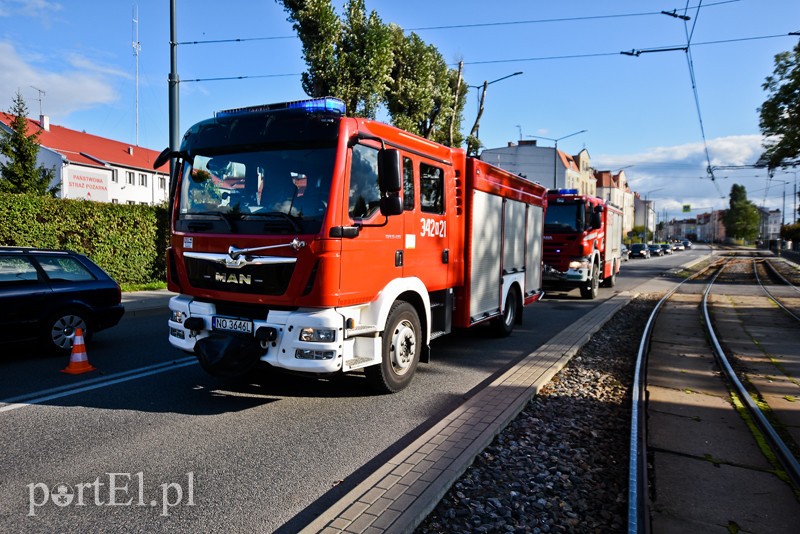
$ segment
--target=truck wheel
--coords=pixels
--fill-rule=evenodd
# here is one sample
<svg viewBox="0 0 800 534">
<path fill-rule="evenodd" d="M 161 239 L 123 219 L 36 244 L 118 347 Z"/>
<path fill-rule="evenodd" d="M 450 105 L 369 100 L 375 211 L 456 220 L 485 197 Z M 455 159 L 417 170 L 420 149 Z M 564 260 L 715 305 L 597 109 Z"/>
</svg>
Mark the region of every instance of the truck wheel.
<svg viewBox="0 0 800 534">
<path fill-rule="evenodd" d="M 603 287 L 609 288 L 613 288 L 616 284 L 616 264 L 612 264 L 612 273 L 610 277 L 604 278 L 603 283 Z"/>
<path fill-rule="evenodd" d="M 372 388 L 381 393 L 394 393 L 403 389 L 411 382 L 418 363 L 421 349 L 421 325 L 415 309 L 409 303 L 402 301 L 397 301 L 393 305 L 388 315 L 382 341 L 382 362 L 378 365 L 370 366 L 365 369 L 365 373 Z"/>
<path fill-rule="evenodd" d="M 502 315 L 492 320 L 491 325 L 492 330 L 495 337 L 507 337 L 512 333 L 517 316 L 520 300 L 516 286 L 512 286 L 508 293 L 504 310 Z"/>
<path fill-rule="evenodd" d="M 582 298 L 587 299 L 593 299 L 597 298 L 599 289 L 599 267 L 596 265 L 594 265 L 592 275 L 588 281 L 586 285 L 580 287 L 580 291 Z"/>
</svg>

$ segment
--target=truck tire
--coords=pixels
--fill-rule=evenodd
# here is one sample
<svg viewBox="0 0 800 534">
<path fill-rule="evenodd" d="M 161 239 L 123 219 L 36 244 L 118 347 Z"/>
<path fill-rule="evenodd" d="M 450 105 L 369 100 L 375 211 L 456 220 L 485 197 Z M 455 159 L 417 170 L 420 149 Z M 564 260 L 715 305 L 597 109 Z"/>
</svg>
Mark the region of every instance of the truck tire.
<svg viewBox="0 0 800 534">
<path fill-rule="evenodd" d="M 516 286 L 512 286 L 508 293 L 504 310 L 502 315 L 496 318 L 491 321 L 491 328 L 494 336 L 500 338 L 509 336 L 512 332 L 517 318 L 517 314 L 520 303 L 519 293 Z"/>
<path fill-rule="evenodd" d="M 422 344 L 421 324 L 415 308 L 410 304 L 404 301 L 396 301 L 389 312 L 382 338 L 382 360 L 380 364 L 365 368 L 365 373 L 371 388 L 380 393 L 395 393 L 405 388 L 411 381 L 419 361 Z"/>
<path fill-rule="evenodd" d="M 591 300 L 597 298 L 599 290 L 599 268 L 596 264 L 593 265 L 592 274 L 586 284 L 580 287 L 580 293 L 582 298 Z"/>
</svg>

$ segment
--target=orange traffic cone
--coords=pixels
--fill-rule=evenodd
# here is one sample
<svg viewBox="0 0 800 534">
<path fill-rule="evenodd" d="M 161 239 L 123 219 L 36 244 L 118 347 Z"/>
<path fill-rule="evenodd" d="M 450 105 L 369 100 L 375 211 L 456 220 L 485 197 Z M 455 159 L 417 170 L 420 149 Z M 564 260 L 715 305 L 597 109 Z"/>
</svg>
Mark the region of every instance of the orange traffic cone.
<svg viewBox="0 0 800 534">
<path fill-rule="evenodd" d="M 95 368 L 89 364 L 83 337 L 83 332 L 81 328 L 77 328 L 73 340 L 73 344 L 69 364 L 62 372 L 70 374 L 79 374 L 95 370 Z"/>
</svg>

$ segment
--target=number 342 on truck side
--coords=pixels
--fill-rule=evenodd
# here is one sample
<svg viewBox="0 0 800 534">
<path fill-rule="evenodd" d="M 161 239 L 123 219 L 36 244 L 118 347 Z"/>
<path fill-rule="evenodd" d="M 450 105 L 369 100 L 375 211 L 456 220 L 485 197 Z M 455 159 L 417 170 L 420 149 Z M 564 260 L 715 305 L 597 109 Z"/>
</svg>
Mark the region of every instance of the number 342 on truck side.
<svg viewBox="0 0 800 534">
<path fill-rule="evenodd" d="M 376 121 L 345 117 L 344 103 L 331 97 L 223 111 L 189 128 L 178 151 L 165 150 L 155 165 L 175 157 L 170 196 L 171 237 L 167 260 L 169 289 L 180 294 L 170 300 L 169 340 L 174 346 L 196 354 L 204 370 L 219 376 L 245 375 L 258 363 L 317 376 L 361 370 L 377 391 L 394 393 L 408 385 L 420 361 L 430 361 L 430 341 L 453 330 L 489 322 L 497 335 L 507 336 L 522 317 L 522 307 L 541 298 L 542 232 L 547 201 L 545 188 L 450 148 Z"/>
</svg>

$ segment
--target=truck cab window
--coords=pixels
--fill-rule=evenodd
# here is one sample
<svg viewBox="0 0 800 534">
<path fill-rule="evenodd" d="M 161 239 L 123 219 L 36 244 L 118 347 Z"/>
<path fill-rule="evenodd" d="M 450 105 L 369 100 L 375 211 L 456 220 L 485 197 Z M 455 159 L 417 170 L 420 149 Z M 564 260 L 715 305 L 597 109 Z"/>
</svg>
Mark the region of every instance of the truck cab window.
<svg viewBox="0 0 800 534">
<path fill-rule="evenodd" d="M 427 213 L 444 214 L 444 173 L 442 169 L 425 163 L 420 163 L 420 186 L 421 190 L 420 203 L 421 211 Z"/>
<path fill-rule="evenodd" d="M 364 145 L 355 145 L 352 150 L 352 155 L 350 173 L 349 206 L 348 214 L 355 219 L 368 218 L 378 210 L 380 199 L 380 192 L 378 184 L 378 150 Z"/>
<path fill-rule="evenodd" d="M 404 197 L 403 198 L 404 210 L 409 211 L 413 211 L 415 204 L 414 171 L 413 173 L 413 162 L 410 158 L 404 157 L 403 162 Z"/>
</svg>

